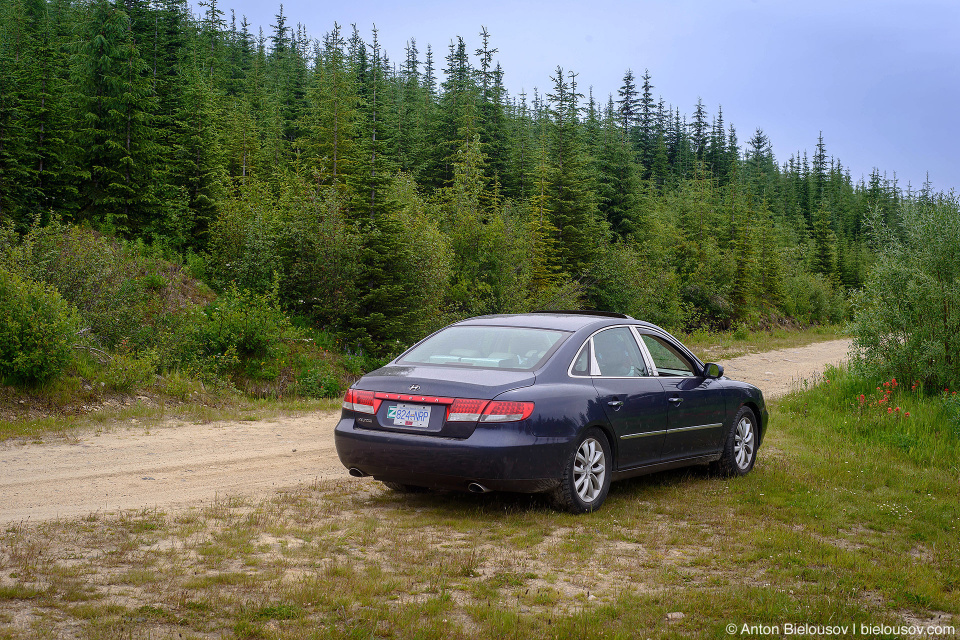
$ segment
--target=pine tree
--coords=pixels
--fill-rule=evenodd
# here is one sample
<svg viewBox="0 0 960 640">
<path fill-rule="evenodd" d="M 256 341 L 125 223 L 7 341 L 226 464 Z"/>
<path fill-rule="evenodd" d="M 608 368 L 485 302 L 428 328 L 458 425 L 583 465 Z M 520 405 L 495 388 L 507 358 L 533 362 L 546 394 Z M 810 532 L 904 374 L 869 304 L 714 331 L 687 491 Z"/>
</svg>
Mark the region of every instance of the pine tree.
<svg viewBox="0 0 960 640">
<path fill-rule="evenodd" d="M 631 144 L 640 118 L 640 106 L 637 98 L 638 94 L 632 70 L 628 69 L 625 73 L 621 86 L 618 92 L 619 100 L 617 101 L 619 120 L 623 135 L 622 139 L 624 145 Z"/>
<path fill-rule="evenodd" d="M 82 28 L 76 76 L 81 95 L 78 137 L 83 153 L 80 167 L 85 181 L 82 190 L 83 201 L 79 216 L 108 231 L 114 230 L 132 236 L 142 232 L 150 224 L 157 205 L 153 181 L 155 164 L 158 157 L 153 139 L 152 116 L 155 104 L 144 64 L 134 40 L 129 16 L 106 0 L 98 0 L 90 6 Z"/>
<path fill-rule="evenodd" d="M 392 130 L 388 123 L 389 112 L 384 101 L 386 82 L 382 54 L 374 29 L 374 37 L 370 47 L 371 56 L 368 63 L 365 51 L 359 52 L 354 72 L 360 83 L 358 109 L 359 124 L 357 130 L 359 137 L 354 146 L 355 168 L 348 177 L 350 194 L 350 213 L 354 218 L 374 221 L 393 210 L 394 204 L 388 196 L 388 188 L 391 183 L 394 167 L 387 152 Z"/>
<path fill-rule="evenodd" d="M 751 207 L 746 207 L 739 212 L 737 223 L 731 228 L 734 235 L 731 249 L 734 266 L 734 270 L 730 295 L 735 315 L 741 318 L 746 315 L 747 311 L 754 307 L 754 301 L 757 291 L 757 273 L 756 244 L 757 236 L 753 213 Z"/>
<path fill-rule="evenodd" d="M 707 114 L 701 99 L 698 100 L 694 113 L 693 121 L 690 125 L 690 136 L 695 156 L 697 160 L 703 160 L 706 152 L 708 136 Z"/>
<path fill-rule="evenodd" d="M 307 140 L 301 144 L 304 149 L 304 162 L 315 177 L 318 184 L 336 187 L 345 183 L 358 159 L 354 151 L 357 136 L 358 96 L 344 48 L 346 43 L 341 34 L 339 25 L 335 24 L 333 30 L 325 36 L 321 55 L 316 61 L 308 102 L 307 121 L 302 127 L 307 134 Z"/>
<path fill-rule="evenodd" d="M 638 160 L 644 171 L 645 175 L 649 177 L 656 150 L 657 133 L 656 129 L 657 119 L 657 112 L 652 93 L 653 87 L 649 71 L 645 70 L 642 80 L 642 92 L 639 103 L 639 131 L 640 153 Z"/>
<path fill-rule="evenodd" d="M 815 273 L 821 274 L 833 282 L 837 279 L 837 238 L 831 224 L 831 213 L 824 207 L 820 205 L 814 216 L 812 235 L 814 246 L 811 269 Z"/>
<path fill-rule="evenodd" d="M 198 62 L 194 66 L 184 94 L 183 106 L 178 118 L 182 127 L 181 148 L 183 153 L 175 165 L 178 169 L 177 184 L 183 188 L 186 194 L 190 220 L 184 225 L 180 225 L 186 233 L 183 240 L 196 249 L 205 249 L 208 230 L 215 218 L 217 203 L 226 195 L 227 175 L 223 141 L 221 95 L 215 88 L 215 79 L 209 75 L 210 63 L 204 64 Z"/>
<path fill-rule="evenodd" d="M 588 159 L 580 139 L 579 116 L 579 99 L 584 97 L 576 91 L 576 74 L 571 72 L 566 78 L 562 69 L 558 67 L 551 79 L 554 85 L 553 92 L 547 95 L 550 102 L 549 112 L 552 171 L 548 190 L 551 223 L 559 230 L 559 243 L 564 269 L 569 274 L 579 274 L 591 260 L 591 254 L 596 243 L 605 239 L 596 216 L 596 206 Z"/>
<path fill-rule="evenodd" d="M 430 165 L 425 175 L 426 182 L 431 187 L 440 188 L 450 183 L 453 178 L 453 166 L 457 150 L 479 132 L 477 109 L 479 91 L 474 80 L 474 71 L 470 63 L 465 44 L 462 38 L 458 37 L 455 42 L 451 42 L 446 60 L 445 77 L 441 89 L 434 132 L 434 145 Z"/>
<path fill-rule="evenodd" d="M 643 230 L 637 209 L 637 198 L 639 169 L 632 160 L 632 154 L 622 145 L 622 133 L 616 122 L 617 115 L 611 98 L 607 106 L 601 132 L 602 137 L 595 161 L 596 165 L 598 210 L 601 216 L 606 219 L 614 236 L 623 240 L 638 238 Z"/>
<path fill-rule="evenodd" d="M 810 211 L 818 209 L 823 205 L 826 194 L 827 182 L 827 160 L 825 147 L 822 132 L 820 132 L 811 168 L 809 180 L 810 182 Z"/>
<path fill-rule="evenodd" d="M 30 168 L 34 160 L 32 152 L 27 143 L 26 121 L 27 117 L 21 91 L 24 79 L 24 66 L 21 61 L 26 44 L 22 31 L 23 8 L 17 2 L 0 6 L 0 78 L 0 223 L 12 220 L 23 230 L 31 223 L 29 210 L 22 207 L 23 200 L 29 200 L 29 186 L 31 182 Z"/>
<path fill-rule="evenodd" d="M 20 111 L 26 139 L 24 160 L 29 159 L 29 178 L 22 185 L 20 208 L 24 215 L 32 219 L 39 215 L 43 221 L 56 206 L 60 215 L 69 215 L 76 200 L 75 180 L 70 159 L 76 153 L 69 141 L 68 104 L 71 98 L 69 85 L 65 80 L 67 62 L 61 45 L 58 41 L 47 4 L 42 0 L 25 0 L 23 8 L 23 47 L 20 58 L 22 66 L 21 81 L 13 89 L 22 107 Z"/>
<path fill-rule="evenodd" d="M 783 266 L 781 260 L 781 251 L 777 244 L 777 233 L 767 201 L 762 199 L 760 208 L 758 229 L 759 235 L 759 276 L 757 282 L 757 291 L 762 303 L 768 307 L 775 309 L 781 307 L 784 301 L 783 280 Z"/>
</svg>

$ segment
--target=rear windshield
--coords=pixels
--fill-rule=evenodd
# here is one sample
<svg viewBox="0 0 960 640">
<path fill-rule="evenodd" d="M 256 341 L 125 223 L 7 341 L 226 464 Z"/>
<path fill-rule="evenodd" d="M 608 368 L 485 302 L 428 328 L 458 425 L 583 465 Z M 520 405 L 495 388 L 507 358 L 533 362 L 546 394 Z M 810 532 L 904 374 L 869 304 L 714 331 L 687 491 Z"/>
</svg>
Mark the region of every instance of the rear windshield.
<svg viewBox="0 0 960 640">
<path fill-rule="evenodd" d="M 401 357 L 399 363 L 465 366 L 522 370 L 531 370 L 539 366 L 559 345 L 568 334 L 567 332 L 542 329 L 490 326 L 453 326 L 440 331 L 412 349 Z"/>
</svg>

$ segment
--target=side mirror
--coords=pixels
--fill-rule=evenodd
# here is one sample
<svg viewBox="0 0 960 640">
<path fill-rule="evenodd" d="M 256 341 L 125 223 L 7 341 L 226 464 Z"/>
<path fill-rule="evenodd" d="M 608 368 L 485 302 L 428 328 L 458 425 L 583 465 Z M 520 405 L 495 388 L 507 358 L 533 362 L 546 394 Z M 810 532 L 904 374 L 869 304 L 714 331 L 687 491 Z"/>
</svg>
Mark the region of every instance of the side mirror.
<svg viewBox="0 0 960 640">
<path fill-rule="evenodd" d="M 704 367 L 704 376 L 710 378 L 720 378 L 723 374 L 724 370 L 723 366 L 715 363 L 706 363 Z"/>
</svg>

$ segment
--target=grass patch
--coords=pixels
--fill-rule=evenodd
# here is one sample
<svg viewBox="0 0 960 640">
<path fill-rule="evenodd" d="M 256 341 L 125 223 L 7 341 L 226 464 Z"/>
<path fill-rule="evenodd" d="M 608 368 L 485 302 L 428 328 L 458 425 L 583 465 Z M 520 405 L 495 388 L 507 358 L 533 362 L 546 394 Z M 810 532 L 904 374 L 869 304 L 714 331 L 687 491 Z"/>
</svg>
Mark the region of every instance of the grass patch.
<svg viewBox="0 0 960 640">
<path fill-rule="evenodd" d="M 282 416 L 300 415 L 312 412 L 340 410 L 342 399 L 268 398 L 255 398 L 236 395 L 190 402 L 172 402 L 160 396 L 142 396 L 116 396 L 92 406 L 90 412 L 77 415 L 49 416 L 9 421 L 0 420 L 0 441 L 15 439 L 38 441 L 78 437 L 93 431 L 112 428 L 119 423 L 138 424 L 144 427 L 156 426 L 171 420 L 200 423 L 268 420 Z"/>
<path fill-rule="evenodd" d="M 578 517 L 552 511 L 541 497 L 504 494 L 395 494 L 371 480 L 321 481 L 258 503 L 226 499 L 209 508 L 171 515 L 152 512 L 14 527 L 1 539 L 0 558 L 0 636 L 14 631 L 3 614 L 30 606 L 54 635 L 67 630 L 91 637 L 121 629 L 131 637 L 149 636 L 160 624 L 167 635 L 291 638 L 392 637 L 443 638 L 532 637 L 727 637 L 726 625 L 952 625 L 960 629 L 960 467 L 946 400 L 900 390 L 890 394 L 903 413 L 909 406 L 911 426 L 891 421 L 875 407 L 863 410 L 858 396 L 876 384 L 833 369 L 821 384 L 771 403 L 771 425 L 754 472 L 743 478 L 718 478 L 699 468 L 661 473 L 615 484 L 602 511 Z M 883 434 L 909 433 L 909 446 Z"/>
<path fill-rule="evenodd" d="M 727 359 L 750 353 L 755 353 L 780 349 L 799 347 L 814 343 L 844 338 L 842 327 L 835 325 L 815 326 L 798 329 L 776 328 L 772 330 L 752 331 L 740 324 L 735 330 L 716 332 L 699 330 L 678 335 L 684 344 L 704 361 L 711 361 Z"/>
</svg>

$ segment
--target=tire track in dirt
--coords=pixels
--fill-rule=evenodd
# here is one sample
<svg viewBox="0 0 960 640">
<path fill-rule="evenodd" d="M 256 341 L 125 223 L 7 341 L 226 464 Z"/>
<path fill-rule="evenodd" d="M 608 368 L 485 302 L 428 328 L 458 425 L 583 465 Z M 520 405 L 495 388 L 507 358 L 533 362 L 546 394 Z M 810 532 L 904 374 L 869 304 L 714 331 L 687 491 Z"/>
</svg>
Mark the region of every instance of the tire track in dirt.
<svg viewBox="0 0 960 640">
<path fill-rule="evenodd" d="M 148 428 L 120 424 L 105 432 L 82 434 L 76 441 L 45 444 L 10 442 L 0 444 L 0 524 L 79 517 L 95 512 L 148 509 L 174 510 L 205 505 L 225 496 L 268 497 L 285 488 L 327 479 L 346 478 L 347 474 L 336 455 L 333 433 L 340 412 L 324 412 L 281 418 L 275 420 L 203 424 L 169 423 Z M 760 387 L 768 399 L 782 395 L 801 379 L 808 378 L 845 359 L 850 340 L 839 340 L 721 360 L 729 377 L 748 381 Z"/>
</svg>

